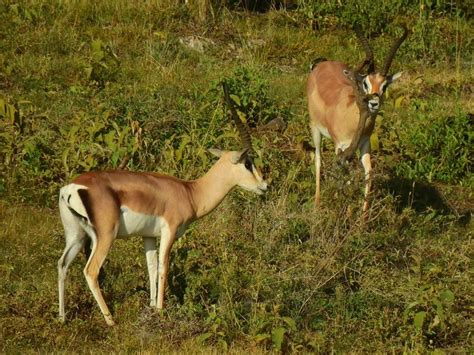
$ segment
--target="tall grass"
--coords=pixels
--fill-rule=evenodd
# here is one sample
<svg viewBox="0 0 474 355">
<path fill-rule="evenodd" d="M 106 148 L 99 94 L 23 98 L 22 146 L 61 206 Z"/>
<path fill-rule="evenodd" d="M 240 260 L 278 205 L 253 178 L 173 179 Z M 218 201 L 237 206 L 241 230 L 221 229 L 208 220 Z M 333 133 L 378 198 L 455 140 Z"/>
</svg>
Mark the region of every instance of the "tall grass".
<svg viewBox="0 0 474 355">
<path fill-rule="evenodd" d="M 467 9 L 452 10 L 446 2 L 417 2 L 400 18 L 395 10 L 406 2 L 383 3 L 388 10 L 386 26 L 372 33 L 364 23 L 377 57 L 382 59 L 396 35 L 398 22 L 407 21 L 414 31 L 397 55 L 392 68 L 406 73 L 389 92 L 376 131 L 374 163 L 376 172 L 373 202 L 366 224 L 361 219 L 363 175 L 356 163 L 348 174 L 335 163 L 332 143 L 324 141 L 321 209 L 313 207 L 314 179 L 312 155 L 303 148 L 310 139 L 304 93 L 308 64 L 319 55 L 355 64 L 363 56 L 353 34 L 341 26 L 361 17 L 349 8 L 340 13 L 336 3 L 300 4 L 295 10 L 274 9 L 262 14 L 251 13 L 228 1 L 227 8 L 213 1 L 170 3 L 110 1 L 51 2 L 3 2 L 0 7 L 0 350 L 5 353 L 29 351 L 68 351 L 233 352 L 301 351 L 306 352 L 426 352 L 431 351 L 464 352 L 472 348 L 470 325 L 472 210 L 472 89 L 472 27 Z M 82 275 L 85 258 L 81 254 L 69 270 L 66 299 L 67 323 L 57 321 L 56 263 L 64 243 L 56 206 L 58 188 L 82 171 L 115 168 L 125 161 L 128 169 L 161 171 L 191 180 L 203 174 L 213 163 L 206 148 L 238 148 L 238 135 L 225 113 L 219 81 L 227 80 L 240 102 L 240 110 L 251 127 L 259 163 L 271 182 L 271 189 L 262 199 L 235 190 L 213 214 L 196 224 L 173 247 L 166 309 L 160 313 L 148 307 L 148 282 L 140 237 L 116 242 L 105 264 L 104 294 L 119 325 L 107 328 Z M 265 124 L 276 118 L 284 119 L 284 128 L 269 131 Z"/>
</svg>

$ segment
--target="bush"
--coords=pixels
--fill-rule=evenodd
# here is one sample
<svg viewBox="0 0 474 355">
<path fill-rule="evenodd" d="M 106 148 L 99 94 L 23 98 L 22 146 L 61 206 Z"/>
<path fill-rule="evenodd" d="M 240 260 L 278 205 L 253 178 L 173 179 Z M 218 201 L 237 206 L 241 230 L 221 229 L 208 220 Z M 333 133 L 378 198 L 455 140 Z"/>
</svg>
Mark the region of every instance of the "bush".
<svg viewBox="0 0 474 355">
<path fill-rule="evenodd" d="M 400 131 L 400 146 L 401 158 L 395 166 L 396 174 L 410 179 L 423 180 L 430 182 L 437 181 L 456 184 L 463 183 L 473 186 L 472 171 L 473 167 L 472 148 L 474 142 L 473 115 L 460 111 L 449 117 L 438 117 L 436 106 L 432 112 L 417 112 L 413 120 L 410 129 Z M 426 122 L 431 122 L 427 126 Z"/>
<path fill-rule="evenodd" d="M 469 48 L 471 40 L 468 34 L 469 28 L 460 28 L 452 29 L 442 24 L 441 18 L 459 18 L 464 16 L 469 17 L 471 10 L 461 4 L 450 1 L 436 1 L 426 0 L 415 2 L 408 0 L 402 0 L 392 1 L 388 0 L 378 1 L 375 7 L 373 1 L 367 0 L 362 1 L 352 0 L 343 2 L 330 0 L 322 1 L 313 1 L 299 0 L 298 13 L 302 20 L 314 29 L 323 30 L 341 28 L 348 29 L 358 25 L 369 39 L 387 34 L 395 37 L 399 35 L 394 33 L 401 24 L 405 24 L 412 32 L 405 46 L 405 51 L 412 57 L 429 61 L 439 60 L 441 51 L 444 59 L 458 54 L 460 42 L 464 42 Z M 460 39 L 465 33 L 467 38 Z M 456 45 L 446 45 L 447 43 Z"/>
</svg>

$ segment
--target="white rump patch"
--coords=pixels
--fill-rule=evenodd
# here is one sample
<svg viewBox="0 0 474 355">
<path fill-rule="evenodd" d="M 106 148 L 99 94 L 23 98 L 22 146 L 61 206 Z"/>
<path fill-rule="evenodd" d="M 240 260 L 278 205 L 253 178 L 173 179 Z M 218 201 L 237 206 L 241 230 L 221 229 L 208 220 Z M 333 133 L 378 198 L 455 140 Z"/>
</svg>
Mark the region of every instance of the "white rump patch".
<svg viewBox="0 0 474 355">
<path fill-rule="evenodd" d="M 73 210 L 78 214 L 86 218 L 90 222 L 89 217 L 80 197 L 77 190 L 83 189 L 87 190 L 88 188 L 86 186 L 72 183 L 65 186 L 60 189 L 60 197 L 69 208 Z"/>
</svg>

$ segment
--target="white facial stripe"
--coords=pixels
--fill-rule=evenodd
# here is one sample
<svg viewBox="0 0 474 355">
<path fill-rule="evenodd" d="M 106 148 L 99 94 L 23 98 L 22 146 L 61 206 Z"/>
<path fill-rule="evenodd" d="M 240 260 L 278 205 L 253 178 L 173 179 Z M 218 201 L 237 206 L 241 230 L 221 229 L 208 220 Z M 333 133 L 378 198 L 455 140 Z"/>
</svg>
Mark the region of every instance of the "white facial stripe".
<svg viewBox="0 0 474 355">
<path fill-rule="evenodd" d="M 253 165 L 252 168 L 254 177 L 255 177 L 258 182 L 262 182 L 263 180 L 263 178 L 259 170 Z"/>
<path fill-rule="evenodd" d="M 388 82 L 387 81 L 386 79 L 380 86 L 380 90 L 379 91 L 380 95 L 382 95 L 386 87 Z"/>
<path fill-rule="evenodd" d="M 366 94 L 368 94 L 372 92 L 372 85 L 368 77 L 369 76 L 366 76 L 363 81 L 363 86 Z"/>
</svg>

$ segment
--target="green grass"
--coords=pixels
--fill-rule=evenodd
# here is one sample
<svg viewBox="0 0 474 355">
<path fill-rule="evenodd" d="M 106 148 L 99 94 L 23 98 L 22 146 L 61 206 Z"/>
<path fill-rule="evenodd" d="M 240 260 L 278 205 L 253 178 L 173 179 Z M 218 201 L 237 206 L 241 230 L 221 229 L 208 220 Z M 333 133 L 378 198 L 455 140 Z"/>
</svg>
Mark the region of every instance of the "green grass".
<svg viewBox="0 0 474 355">
<path fill-rule="evenodd" d="M 377 126 L 378 146 L 374 154 L 375 182 L 373 202 L 367 224 L 361 221 L 363 172 L 356 162 L 348 175 L 336 165 L 332 144 L 325 140 L 323 155 L 322 208 L 314 210 L 314 162 L 301 146 L 310 139 L 304 91 L 309 62 L 320 56 L 357 63 L 363 55 L 352 34 L 340 25 L 352 21 L 350 10 L 320 19 L 314 31 L 303 1 L 298 11 L 271 10 L 262 14 L 216 8 L 215 17 L 199 20 L 195 12 L 181 6 L 105 1 L 54 4 L 38 1 L 0 4 L 0 97 L 10 110 L 19 109 L 20 115 L 0 115 L 0 352 L 71 352 L 221 352 L 224 348 L 234 353 L 279 351 L 384 353 L 389 352 L 469 352 L 473 350 L 471 284 L 473 186 L 471 157 L 473 97 L 472 22 L 466 9 L 456 14 L 444 1 L 420 11 L 421 2 L 394 22 L 408 22 L 414 31 L 395 58 L 392 70 L 406 72 L 390 91 Z M 148 307 L 148 282 L 141 238 L 116 241 L 105 264 L 104 294 L 118 326 L 107 328 L 83 276 L 84 256 L 80 254 L 69 270 L 66 297 L 66 324 L 57 320 L 57 261 L 65 244 L 56 204 L 59 187 L 83 171 L 117 167 L 124 157 L 129 157 L 128 170 L 167 172 L 186 179 L 196 178 L 207 170 L 214 160 L 204 152 L 208 148 L 238 148 L 237 133 L 225 114 L 219 81 L 228 79 L 250 105 L 246 107 L 259 157 L 272 185 L 262 199 L 236 189 L 210 216 L 196 223 L 173 247 L 165 310 L 160 313 Z M 370 35 L 377 58 L 383 58 L 396 34 L 395 23 Z M 273 117 L 282 117 L 287 124 L 283 131 L 266 131 L 259 128 Z M 205 47 L 203 53 L 185 46 L 191 35 L 199 37 Z"/>
</svg>

